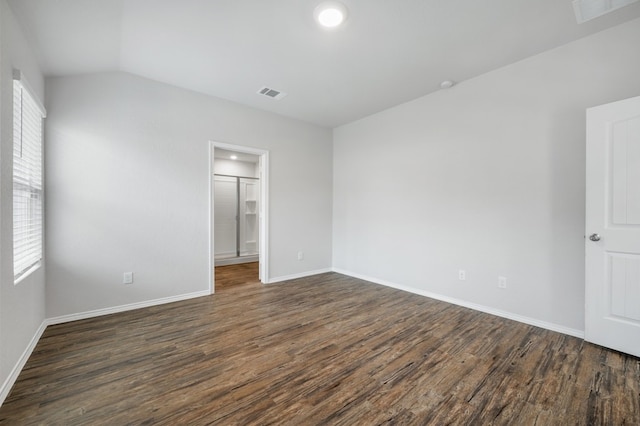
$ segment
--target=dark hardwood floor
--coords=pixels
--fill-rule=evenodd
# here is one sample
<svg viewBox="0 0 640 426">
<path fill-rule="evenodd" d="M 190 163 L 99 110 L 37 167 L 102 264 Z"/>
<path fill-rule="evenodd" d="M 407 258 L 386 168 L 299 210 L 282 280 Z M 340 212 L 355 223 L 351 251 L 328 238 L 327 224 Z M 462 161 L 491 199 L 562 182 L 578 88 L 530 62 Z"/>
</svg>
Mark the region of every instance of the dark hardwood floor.
<svg viewBox="0 0 640 426">
<path fill-rule="evenodd" d="M 0 424 L 131 424 L 314 425 L 320 424 L 361 425 L 393 424 L 640 425 L 640 359 L 588 344 L 582 340 L 336 274 L 329 273 L 279 284 L 246 283 L 207 297 L 48 327 L 0 411 Z"/>
<path fill-rule="evenodd" d="M 237 264 L 233 265 L 219 266 L 215 267 L 215 291 L 224 290 L 249 283 L 259 283 L 259 262 L 251 262 L 249 263 Z"/>
</svg>

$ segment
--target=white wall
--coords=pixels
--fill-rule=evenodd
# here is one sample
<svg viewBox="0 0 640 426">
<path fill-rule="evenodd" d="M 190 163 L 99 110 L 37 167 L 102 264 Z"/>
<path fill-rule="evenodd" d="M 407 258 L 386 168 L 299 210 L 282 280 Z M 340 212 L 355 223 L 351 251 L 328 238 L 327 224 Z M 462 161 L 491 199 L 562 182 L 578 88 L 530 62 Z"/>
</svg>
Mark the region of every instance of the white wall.
<svg viewBox="0 0 640 426">
<path fill-rule="evenodd" d="M 216 158 L 214 162 L 214 173 L 233 176 L 248 177 L 259 177 L 259 171 L 258 164 L 244 161 L 220 159 L 221 158 Z"/>
<path fill-rule="evenodd" d="M 123 73 L 102 74 L 46 79 L 48 108 L 46 173 L 47 183 L 47 315 L 53 317 L 201 291 L 208 289 L 209 185 L 209 140 L 270 150 L 270 274 L 271 278 L 331 267 L 331 233 L 332 147 L 330 130 Z M 121 283 L 124 271 L 134 271 L 135 283 L 126 286 Z M 296 258 L 298 249 L 305 250 L 305 261 L 299 262 Z"/>
<path fill-rule="evenodd" d="M 20 69 L 40 99 L 44 99 L 44 80 L 30 48 L 6 1 L 2 0 L 0 4 L 0 35 L 1 43 L 0 72 L 1 100 L 0 124 L 1 134 L 0 157 L 0 297 L 0 404 L 8 391 L 9 381 L 23 354 L 36 334 L 45 317 L 44 265 L 15 286 L 13 281 L 12 205 L 13 99 L 13 87 L 12 68 Z"/>
<path fill-rule="evenodd" d="M 479 305 L 577 331 L 584 331 L 584 266 L 585 108 L 640 94 L 640 20 L 634 21 L 464 82 L 451 89 L 412 101 L 334 130 L 334 185 L 333 264 L 337 269 Z M 507 290 L 496 288 L 499 274 L 508 278 Z M 467 281 L 458 281 L 458 269 L 466 269 Z"/>
</svg>

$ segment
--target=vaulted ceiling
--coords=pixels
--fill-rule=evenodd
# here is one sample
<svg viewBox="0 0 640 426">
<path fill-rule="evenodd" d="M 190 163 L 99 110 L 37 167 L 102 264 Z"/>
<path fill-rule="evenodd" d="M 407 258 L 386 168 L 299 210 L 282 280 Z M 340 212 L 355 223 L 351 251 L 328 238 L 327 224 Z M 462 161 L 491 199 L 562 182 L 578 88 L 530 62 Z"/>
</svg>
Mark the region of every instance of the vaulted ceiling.
<svg viewBox="0 0 640 426">
<path fill-rule="evenodd" d="M 9 0 L 10 5 L 35 49 L 44 73 L 51 76 L 110 71 L 123 71 L 324 126 L 334 127 L 438 90 L 442 80 L 459 82 L 640 16 L 640 2 L 582 24 L 577 24 L 571 0 L 344 0 L 349 16 L 344 26 L 331 31 L 320 28 L 312 17 L 318 0 Z M 257 95 L 256 91 L 264 85 L 288 93 L 284 99 L 276 100 Z"/>
</svg>

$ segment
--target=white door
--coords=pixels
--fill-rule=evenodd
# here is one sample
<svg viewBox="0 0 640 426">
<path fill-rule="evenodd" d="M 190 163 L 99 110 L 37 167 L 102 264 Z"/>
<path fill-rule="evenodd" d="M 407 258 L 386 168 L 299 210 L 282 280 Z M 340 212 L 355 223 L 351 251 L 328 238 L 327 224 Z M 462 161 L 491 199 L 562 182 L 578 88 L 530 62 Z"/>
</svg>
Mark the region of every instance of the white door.
<svg viewBox="0 0 640 426">
<path fill-rule="evenodd" d="M 237 242 L 237 219 L 238 213 L 237 209 L 238 203 L 237 179 L 235 177 L 219 176 L 214 176 L 215 197 L 214 204 L 214 214 L 215 218 L 214 229 L 215 241 L 214 245 L 215 251 L 214 255 L 216 260 L 236 257 L 238 253 Z"/>
<path fill-rule="evenodd" d="M 587 110 L 586 189 L 586 299 L 585 340 L 640 357 L 640 96 Z"/>
</svg>

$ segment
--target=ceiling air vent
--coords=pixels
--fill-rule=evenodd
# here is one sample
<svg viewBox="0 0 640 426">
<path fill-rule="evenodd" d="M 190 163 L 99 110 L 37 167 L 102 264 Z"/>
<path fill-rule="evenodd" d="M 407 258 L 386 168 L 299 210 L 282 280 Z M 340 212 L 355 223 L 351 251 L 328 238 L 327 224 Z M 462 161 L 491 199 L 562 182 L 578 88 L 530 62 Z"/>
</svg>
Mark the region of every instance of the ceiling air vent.
<svg viewBox="0 0 640 426">
<path fill-rule="evenodd" d="M 257 91 L 258 94 L 274 99 L 279 100 L 285 97 L 286 93 L 266 87 L 263 87 Z"/>
<path fill-rule="evenodd" d="M 601 16 L 618 9 L 636 2 L 640 0 L 573 0 L 573 6 L 577 21 L 580 24 L 590 20 Z"/>
</svg>

